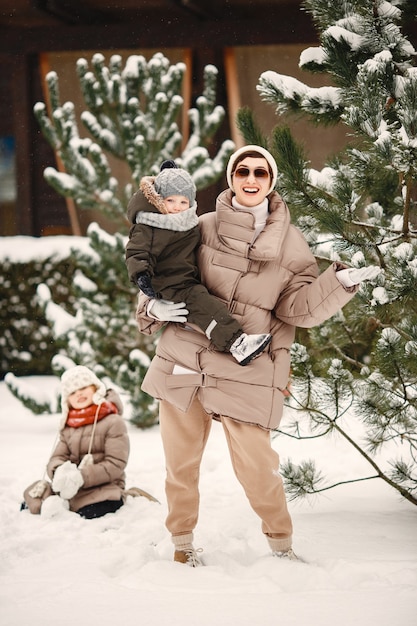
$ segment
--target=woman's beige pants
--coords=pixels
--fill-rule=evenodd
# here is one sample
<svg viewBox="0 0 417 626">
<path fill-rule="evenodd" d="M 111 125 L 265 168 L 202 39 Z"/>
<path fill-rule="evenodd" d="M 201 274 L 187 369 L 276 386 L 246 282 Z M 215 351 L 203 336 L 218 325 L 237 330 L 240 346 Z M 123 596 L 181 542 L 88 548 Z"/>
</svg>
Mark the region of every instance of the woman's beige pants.
<svg viewBox="0 0 417 626">
<path fill-rule="evenodd" d="M 198 520 L 199 506 L 199 485 L 200 464 L 211 427 L 212 419 L 204 410 L 198 400 L 194 400 L 188 412 L 184 413 L 165 401 L 160 402 L 160 428 L 166 461 L 166 492 L 169 512 L 166 521 L 166 525 L 172 536 L 190 534 L 195 528 Z M 270 432 L 256 426 L 238 422 L 223 416 L 221 420 L 226 437 L 233 467 L 237 478 L 242 485 L 251 506 L 262 520 L 262 530 L 273 550 L 285 550 L 291 547 L 292 523 L 288 510 L 282 480 L 278 473 L 279 461 L 278 454 L 271 448 Z"/>
</svg>

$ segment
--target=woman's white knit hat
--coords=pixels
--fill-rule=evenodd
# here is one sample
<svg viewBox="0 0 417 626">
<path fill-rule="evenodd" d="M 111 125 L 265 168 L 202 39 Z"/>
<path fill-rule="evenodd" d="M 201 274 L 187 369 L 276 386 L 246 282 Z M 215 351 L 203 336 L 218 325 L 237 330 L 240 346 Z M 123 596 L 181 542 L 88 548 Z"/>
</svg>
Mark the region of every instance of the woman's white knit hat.
<svg viewBox="0 0 417 626">
<path fill-rule="evenodd" d="M 271 184 L 268 190 L 267 194 L 271 193 L 274 190 L 277 180 L 278 173 L 276 161 L 270 152 L 261 146 L 253 145 L 246 145 L 236 151 L 230 156 L 226 171 L 227 182 L 231 190 L 234 191 L 232 179 L 232 174 L 236 160 L 242 155 L 247 152 L 256 152 L 266 159 L 271 169 L 272 173 Z"/>
<path fill-rule="evenodd" d="M 63 418 L 66 420 L 69 408 L 68 401 L 68 396 L 80 389 L 93 385 L 96 387 L 96 391 L 93 396 L 93 402 L 98 405 L 102 403 L 105 398 L 106 392 L 106 388 L 103 382 L 98 378 L 94 372 L 85 366 L 77 365 L 64 372 L 61 377 L 61 406 Z"/>
</svg>

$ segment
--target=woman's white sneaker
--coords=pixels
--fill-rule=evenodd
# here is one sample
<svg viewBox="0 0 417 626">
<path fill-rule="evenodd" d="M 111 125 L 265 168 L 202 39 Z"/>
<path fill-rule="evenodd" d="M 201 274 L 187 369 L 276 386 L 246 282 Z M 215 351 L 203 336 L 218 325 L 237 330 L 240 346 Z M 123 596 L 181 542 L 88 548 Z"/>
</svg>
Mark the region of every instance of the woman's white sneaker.
<svg viewBox="0 0 417 626">
<path fill-rule="evenodd" d="M 290 549 L 283 551 L 273 551 L 272 554 L 273 557 L 277 557 L 282 559 L 293 560 L 291 561 L 305 562 L 301 558 L 296 555 L 292 549 L 291 547 Z"/>
</svg>

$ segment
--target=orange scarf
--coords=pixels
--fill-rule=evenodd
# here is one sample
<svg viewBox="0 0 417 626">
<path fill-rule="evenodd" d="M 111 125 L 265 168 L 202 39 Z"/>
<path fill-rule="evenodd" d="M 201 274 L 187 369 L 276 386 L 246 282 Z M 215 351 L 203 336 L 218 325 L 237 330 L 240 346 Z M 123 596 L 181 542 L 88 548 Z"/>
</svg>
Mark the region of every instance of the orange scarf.
<svg viewBox="0 0 417 626">
<path fill-rule="evenodd" d="M 110 414 L 118 414 L 118 410 L 115 404 L 108 401 L 104 401 L 99 405 L 93 404 L 83 409 L 70 409 L 68 415 L 65 425 L 75 428 L 91 424 L 102 419 Z"/>
</svg>

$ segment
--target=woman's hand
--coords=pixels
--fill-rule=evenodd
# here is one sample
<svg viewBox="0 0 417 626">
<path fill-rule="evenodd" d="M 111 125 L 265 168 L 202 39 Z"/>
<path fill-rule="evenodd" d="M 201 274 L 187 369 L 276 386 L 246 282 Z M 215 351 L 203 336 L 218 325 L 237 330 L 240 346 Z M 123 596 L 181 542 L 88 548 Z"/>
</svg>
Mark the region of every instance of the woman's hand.
<svg viewBox="0 0 417 626">
<path fill-rule="evenodd" d="M 186 308 L 185 302 L 177 303 L 161 299 L 150 301 L 147 309 L 149 314 L 157 320 L 168 322 L 177 322 L 181 323 L 186 322 L 189 311 Z"/>
<path fill-rule="evenodd" d="M 336 272 L 336 276 L 340 283 L 346 288 L 354 286 L 365 280 L 372 280 L 381 272 L 381 268 L 377 266 L 367 266 L 369 267 L 357 268 L 351 268 L 340 270 Z"/>
</svg>

